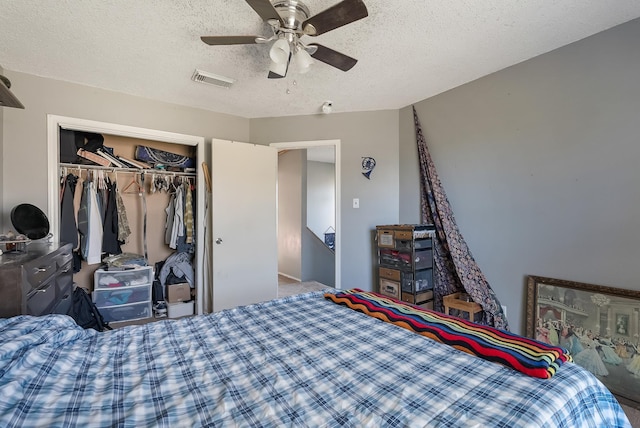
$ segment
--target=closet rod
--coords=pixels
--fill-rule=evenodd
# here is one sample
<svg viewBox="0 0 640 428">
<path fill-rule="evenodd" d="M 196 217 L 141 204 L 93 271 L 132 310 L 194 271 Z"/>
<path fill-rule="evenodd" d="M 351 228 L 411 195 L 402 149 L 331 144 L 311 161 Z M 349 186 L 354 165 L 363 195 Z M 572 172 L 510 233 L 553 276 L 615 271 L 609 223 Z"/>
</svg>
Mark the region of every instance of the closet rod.
<svg viewBox="0 0 640 428">
<path fill-rule="evenodd" d="M 130 172 L 137 173 L 156 174 L 160 174 L 176 176 L 186 176 L 195 177 L 197 173 L 183 172 L 178 172 L 168 171 L 157 169 L 147 169 L 131 168 L 109 167 L 97 165 L 90 165 L 67 163 L 59 163 L 59 167 L 62 167 L 70 169 L 83 169 L 88 170 L 88 169 L 108 171 L 115 172 Z"/>
</svg>

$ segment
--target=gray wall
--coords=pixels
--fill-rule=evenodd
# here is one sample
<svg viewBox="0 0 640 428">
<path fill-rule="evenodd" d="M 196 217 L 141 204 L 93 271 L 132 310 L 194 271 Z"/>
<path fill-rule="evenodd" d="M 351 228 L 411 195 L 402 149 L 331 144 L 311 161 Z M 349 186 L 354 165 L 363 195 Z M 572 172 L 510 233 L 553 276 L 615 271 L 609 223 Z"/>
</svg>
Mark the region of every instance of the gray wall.
<svg viewBox="0 0 640 428">
<path fill-rule="evenodd" d="M 324 241 L 324 233 L 330 227 L 335 228 L 335 164 L 326 162 L 307 161 L 307 207 L 306 226 L 322 240 Z"/>
<path fill-rule="evenodd" d="M 302 184 L 306 162 L 306 150 L 291 150 L 279 154 L 278 159 L 278 272 L 290 277 L 300 280 L 302 276 L 302 264 L 301 260 L 303 217 L 303 203 Z"/>
<path fill-rule="evenodd" d="M 319 239 L 312 231 L 305 227 L 302 230 L 302 250 L 301 254 L 302 272 L 301 281 L 316 281 L 331 287 L 335 287 L 335 260 L 334 253 L 325 245 L 323 240 Z"/>
<path fill-rule="evenodd" d="M 337 139 L 341 140 L 341 231 L 341 288 L 359 287 L 368 290 L 373 289 L 373 258 L 371 232 L 376 225 L 394 223 L 398 221 L 398 166 L 399 141 L 398 110 L 384 111 L 256 119 L 252 119 L 250 125 L 250 137 L 252 142 L 263 144 L 278 142 L 286 142 Z M 364 155 L 376 158 L 377 165 L 371 176 L 371 180 L 367 180 L 361 173 L 361 162 Z M 352 198 L 360 198 L 360 209 L 352 208 Z"/>
<path fill-rule="evenodd" d="M 324 244 L 324 233 L 330 227 L 335 228 L 335 164 L 327 162 L 306 161 L 306 209 L 305 213 L 306 225 L 302 231 L 302 281 L 313 280 L 335 288 L 335 253 Z"/>
<path fill-rule="evenodd" d="M 462 233 L 478 263 L 503 304 L 508 306 L 508 318 L 513 331 L 524 333 L 526 274 L 640 290 L 640 95 L 640 20 L 635 20 L 415 104 L 423 131 Z M 411 106 L 400 111 L 400 222 L 419 222 L 417 154 Z"/>
<path fill-rule="evenodd" d="M 212 137 L 242 141 L 249 141 L 249 120 L 237 117 L 142 98 L 80 85 L 14 72 L 7 71 L 6 74 L 18 92 L 14 92 L 25 106 L 26 110 L 4 109 L 3 149 L 2 156 L 2 216 L 5 227 L 10 224 L 9 214 L 11 207 L 24 202 L 31 203 L 46 211 L 47 205 L 47 151 L 47 114 L 59 115 L 206 137 L 208 143 Z M 16 186 L 20 186 L 20 191 L 15 191 Z"/>
</svg>

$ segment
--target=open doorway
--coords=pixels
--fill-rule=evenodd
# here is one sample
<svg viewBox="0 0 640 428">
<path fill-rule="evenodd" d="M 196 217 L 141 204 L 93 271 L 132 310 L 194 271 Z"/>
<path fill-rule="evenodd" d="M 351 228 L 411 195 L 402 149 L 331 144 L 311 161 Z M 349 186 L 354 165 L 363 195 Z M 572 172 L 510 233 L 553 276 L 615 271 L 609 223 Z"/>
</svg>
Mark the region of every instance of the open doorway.
<svg viewBox="0 0 640 428">
<path fill-rule="evenodd" d="M 278 159 L 278 192 L 279 196 L 278 211 L 278 260 L 280 277 L 285 284 L 300 284 L 308 288 L 313 288 L 315 283 L 340 289 L 340 182 L 340 140 L 323 140 L 270 144 L 280 152 Z"/>
</svg>

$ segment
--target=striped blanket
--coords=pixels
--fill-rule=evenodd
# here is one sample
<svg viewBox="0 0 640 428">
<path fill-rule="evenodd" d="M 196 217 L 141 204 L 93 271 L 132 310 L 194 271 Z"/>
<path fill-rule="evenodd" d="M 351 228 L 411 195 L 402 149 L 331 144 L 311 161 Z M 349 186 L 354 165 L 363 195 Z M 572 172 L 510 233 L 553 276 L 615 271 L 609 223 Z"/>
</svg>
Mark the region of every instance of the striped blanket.
<svg viewBox="0 0 640 428">
<path fill-rule="evenodd" d="M 568 352 L 564 349 L 498 329 L 482 325 L 433 311 L 419 308 L 379 294 L 358 289 L 353 289 L 342 292 L 325 294 L 325 298 L 386 322 L 394 324 L 453 347 L 459 350 L 514 369 L 530 376 L 545 379 L 552 377 L 564 362 L 572 360 Z"/>
</svg>

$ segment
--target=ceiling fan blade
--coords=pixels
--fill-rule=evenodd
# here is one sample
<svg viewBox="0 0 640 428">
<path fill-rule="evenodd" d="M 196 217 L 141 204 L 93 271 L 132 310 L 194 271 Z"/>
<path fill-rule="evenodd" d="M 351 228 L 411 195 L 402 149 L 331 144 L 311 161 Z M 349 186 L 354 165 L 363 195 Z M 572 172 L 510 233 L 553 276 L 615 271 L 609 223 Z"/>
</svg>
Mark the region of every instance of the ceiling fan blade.
<svg viewBox="0 0 640 428">
<path fill-rule="evenodd" d="M 253 44 L 257 43 L 256 39 L 262 36 L 202 36 L 201 39 L 203 42 L 209 45 L 226 45 L 249 44 Z"/>
<path fill-rule="evenodd" d="M 337 68 L 345 72 L 356 66 L 357 60 L 353 58 L 334 50 L 318 44 L 313 43 L 306 46 L 311 47 L 317 47 L 316 51 L 311 56 L 315 59 Z"/>
<path fill-rule="evenodd" d="M 368 16 L 368 12 L 362 0 L 343 0 L 343 1 L 309 18 L 302 23 L 302 29 L 305 35 L 316 36 L 348 24 Z"/>
<path fill-rule="evenodd" d="M 245 0 L 263 20 L 263 21 L 267 22 L 270 20 L 276 20 L 283 24 L 282 18 L 269 0 Z"/>
</svg>

